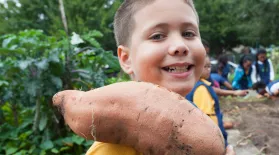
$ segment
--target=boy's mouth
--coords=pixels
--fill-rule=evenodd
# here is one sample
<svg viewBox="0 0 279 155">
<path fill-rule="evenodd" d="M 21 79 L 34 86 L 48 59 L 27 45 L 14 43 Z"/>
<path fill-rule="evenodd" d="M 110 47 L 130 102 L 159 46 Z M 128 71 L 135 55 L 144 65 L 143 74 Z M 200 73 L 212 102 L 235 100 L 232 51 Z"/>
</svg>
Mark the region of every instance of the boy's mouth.
<svg viewBox="0 0 279 155">
<path fill-rule="evenodd" d="M 162 69 L 168 72 L 173 73 L 182 73 L 187 72 L 194 66 L 192 65 L 186 65 L 182 66 L 173 66 L 163 67 Z"/>
</svg>

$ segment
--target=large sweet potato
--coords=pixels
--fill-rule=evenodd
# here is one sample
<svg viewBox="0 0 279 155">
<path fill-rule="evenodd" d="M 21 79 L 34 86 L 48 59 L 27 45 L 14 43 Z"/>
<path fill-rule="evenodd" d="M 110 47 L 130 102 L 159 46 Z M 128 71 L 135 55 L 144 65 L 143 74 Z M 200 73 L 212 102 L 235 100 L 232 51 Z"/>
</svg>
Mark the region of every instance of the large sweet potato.
<svg viewBox="0 0 279 155">
<path fill-rule="evenodd" d="M 149 83 L 139 82 L 124 82 L 114 84 L 86 92 L 71 90 L 63 91 L 55 95 L 53 99 L 54 105 L 59 106 L 64 117 L 67 123 L 75 133 L 88 139 L 93 139 L 98 141 L 119 144 L 124 144 L 133 147 L 137 150 L 147 155 L 149 154 L 160 155 L 166 154 L 175 155 L 220 155 L 225 154 L 225 148 L 222 135 L 219 129 L 211 119 L 181 96 L 164 88 Z"/>
</svg>

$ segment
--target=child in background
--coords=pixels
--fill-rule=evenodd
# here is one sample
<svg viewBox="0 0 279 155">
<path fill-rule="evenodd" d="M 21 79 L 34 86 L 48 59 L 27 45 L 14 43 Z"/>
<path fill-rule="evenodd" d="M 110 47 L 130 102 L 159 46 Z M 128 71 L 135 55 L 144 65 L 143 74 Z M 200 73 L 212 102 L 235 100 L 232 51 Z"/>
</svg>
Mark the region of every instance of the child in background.
<svg viewBox="0 0 279 155">
<path fill-rule="evenodd" d="M 228 80 L 228 75 L 230 72 L 230 65 L 228 63 L 228 57 L 225 55 L 221 55 L 218 60 L 218 66 L 223 66 L 219 69 L 223 69 L 221 71 L 221 75 L 227 82 Z"/>
<path fill-rule="evenodd" d="M 224 66 L 221 62 L 220 64 L 218 64 L 217 68 L 217 72 L 216 70 L 211 72 L 210 77 L 212 80 L 217 81 L 220 86 L 220 88 L 228 89 L 232 90 L 233 89 L 231 84 L 229 83 L 227 79 L 222 76 L 224 68 Z"/>
<path fill-rule="evenodd" d="M 252 58 L 250 56 L 244 55 L 240 60 L 239 66 L 235 69 L 234 78 L 232 84 L 233 89 L 239 90 L 243 90 L 251 88 L 252 86 L 251 74 L 252 70 Z"/>
<path fill-rule="evenodd" d="M 230 95 L 237 96 L 243 96 L 247 95 L 248 91 L 246 90 L 229 90 L 221 89 L 220 87 L 220 83 L 222 83 L 222 82 L 212 78 L 215 78 L 210 76 L 207 80 L 207 81 L 211 82 L 211 85 L 218 96 L 226 96 Z M 210 51 L 209 43 L 207 41 L 203 40 L 202 41 L 203 45 L 207 53 L 207 55 Z M 214 66 L 216 67 L 214 68 L 216 73 L 218 73 L 218 66 Z M 218 77 L 224 81 L 225 81 L 223 77 L 218 75 Z M 211 61 L 211 58 L 210 58 L 211 64 L 215 64 L 216 63 L 212 63 L 215 61 Z M 230 85 L 231 85 L 228 81 L 229 86 L 228 84 L 227 86 L 230 88 L 229 84 Z M 220 71 L 221 72 L 223 69 L 220 70 Z M 226 84 L 224 85 L 226 86 Z"/>
<path fill-rule="evenodd" d="M 274 80 L 274 71 L 273 66 L 271 60 L 267 58 L 267 54 L 265 49 L 259 49 L 256 56 L 256 61 L 253 65 L 252 76 L 252 82 L 255 83 L 261 81 L 263 81 L 267 86 L 268 84 L 268 83 Z"/>
<path fill-rule="evenodd" d="M 205 55 L 206 53 L 201 41 L 199 30 L 198 17 L 192 0 L 175 0 L 171 2 L 168 0 L 124 0 L 123 4 L 119 8 L 115 16 L 114 30 L 118 48 L 118 56 L 121 67 L 134 81 L 141 81 L 153 83 L 159 85 L 179 94 L 185 96 L 190 92 L 196 82 L 200 77 L 204 64 Z M 132 147 L 122 145 L 99 142 L 95 142 L 93 146 L 88 150 L 87 154 L 102 155 L 132 155 L 141 154 L 140 150 L 136 150 Z M 92 131 L 91 127 L 85 119 L 78 122 L 89 128 L 88 131 Z M 67 105 L 66 108 L 70 108 L 72 100 L 68 100 L 64 97 L 64 104 L 59 106 Z M 227 155 L 233 155 L 234 153 L 231 147 L 227 151 Z M 165 109 L 158 107 L 157 111 L 163 110 L 169 112 Z M 84 115 L 84 112 L 76 110 L 75 113 L 80 113 Z M 150 149 L 157 149 L 150 146 Z M 87 103 L 85 106 L 91 107 Z M 88 116 L 93 115 L 89 112 Z M 161 124 L 153 124 L 159 126 Z"/>
<path fill-rule="evenodd" d="M 223 121 L 223 116 L 220 109 L 218 96 L 217 95 L 211 86 L 210 87 L 211 83 L 205 79 L 209 78 L 211 70 L 211 66 L 209 57 L 207 55 L 205 65 L 200 79 L 196 84 L 192 90 L 186 97 L 189 100 L 195 103 L 199 109 L 200 109 L 212 119 L 219 127 L 224 137 L 226 145 L 227 145 L 227 133 L 224 128 Z"/>
<path fill-rule="evenodd" d="M 255 91 L 256 89 L 259 94 L 263 95 L 272 99 L 277 99 L 275 98 L 279 97 L 279 80 L 274 80 L 276 81 L 270 82 L 267 86 L 263 81 L 257 82 L 254 84 L 253 85 L 253 89 L 254 89 Z"/>
</svg>

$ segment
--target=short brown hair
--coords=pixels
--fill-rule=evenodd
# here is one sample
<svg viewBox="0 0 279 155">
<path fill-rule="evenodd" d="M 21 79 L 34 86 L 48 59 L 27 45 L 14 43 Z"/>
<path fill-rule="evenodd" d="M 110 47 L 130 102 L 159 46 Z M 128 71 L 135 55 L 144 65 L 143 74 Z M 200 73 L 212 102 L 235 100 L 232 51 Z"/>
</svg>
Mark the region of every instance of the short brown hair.
<svg viewBox="0 0 279 155">
<path fill-rule="evenodd" d="M 155 1 L 156 0 L 124 0 L 124 1 L 119 8 L 116 13 L 114 19 L 114 31 L 115 39 L 117 43 L 118 47 L 120 45 L 128 46 L 130 38 L 135 26 L 135 22 L 133 17 L 135 13 L 148 4 L 149 4 Z M 193 0 L 184 0 L 193 10 L 197 18 L 197 22 L 199 23 L 199 18 L 194 5 Z"/>
</svg>

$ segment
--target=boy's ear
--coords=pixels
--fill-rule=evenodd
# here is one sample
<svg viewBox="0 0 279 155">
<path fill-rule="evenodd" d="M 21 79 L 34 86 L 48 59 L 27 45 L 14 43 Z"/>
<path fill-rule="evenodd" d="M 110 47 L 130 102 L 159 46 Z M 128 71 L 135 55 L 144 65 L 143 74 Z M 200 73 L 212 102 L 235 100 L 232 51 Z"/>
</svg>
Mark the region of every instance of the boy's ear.
<svg viewBox="0 0 279 155">
<path fill-rule="evenodd" d="M 130 52 L 129 48 L 128 48 L 124 46 L 120 45 L 117 50 L 119 62 L 121 67 L 125 73 L 130 74 L 134 73 L 133 72 L 131 64 Z"/>
</svg>

